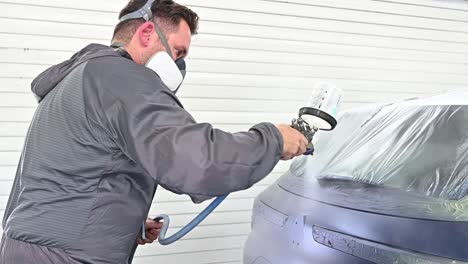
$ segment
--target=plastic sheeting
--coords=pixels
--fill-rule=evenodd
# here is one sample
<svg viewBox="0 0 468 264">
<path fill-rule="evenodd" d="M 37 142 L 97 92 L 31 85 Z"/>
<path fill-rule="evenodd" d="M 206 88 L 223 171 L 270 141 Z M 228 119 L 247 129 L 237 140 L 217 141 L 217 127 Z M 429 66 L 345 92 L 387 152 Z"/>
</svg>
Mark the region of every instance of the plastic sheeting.
<svg viewBox="0 0 468 264">
<path fill-rule="evenodd" d="M 309 179 L 340 179 L 389 188 L 419 197 L 417 207 L 423 207 L 435 214 L 449 214 L 460 220 L 468 217 L 468 93 L 456 93 L 418 100 L 405 101 L 393 104 L 372 106 L 348 111 L 341 114 L 338 118 L 338 125 L 334 131 L 317 133 L 314 157 L 299 158 L 292 164 L 290 172 L 294 176 Z M 356 197 L 353 208 L 367 203 Z M 413 207 L 413 199 L 398 201 L 408 204 L 408 208 Z M 385 207 L 374 210 L 385 211 Z M 302 188 L 301 192 L 308 192 Z M 450 104 L 452 100 L 456 105 Z"/>
<path fill-rule="evenodd" d="M 416 191 L 430 196 L 448 199 L 462 199 L 468 192 L 468 106 L 438 105 L 418 105 L 417 101 L 403 103 L 357 110 L 344 113 L 339 118 L 339 123 L 335 131 L 323 135 L 316 143 L 316 158 L 314 164 L 321 164 L 314 169 L 316 176 L 328 176 L 350 178 L 357 181 L 399 188 L 408 191 Z"/>
</svg>

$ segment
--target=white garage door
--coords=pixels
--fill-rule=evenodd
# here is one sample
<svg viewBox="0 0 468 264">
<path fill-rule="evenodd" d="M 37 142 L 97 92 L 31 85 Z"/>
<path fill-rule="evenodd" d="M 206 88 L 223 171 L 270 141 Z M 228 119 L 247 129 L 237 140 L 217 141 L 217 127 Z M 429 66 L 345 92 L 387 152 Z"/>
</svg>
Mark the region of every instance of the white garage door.
<svg viewBox="0 0 468 264">
<path fill-rule="evenodd" d="M 409 0 L 405 1 L 350 0 L 264 0 L 183 0 L 201 15 L 200 34 L 194 39 L 188 66 L 190 72 L 180 95 L 183 102 L 199 121 L 211 122 L 220 128 L 232 131 L 243 130 L 257 122 L 266 121 L 288 123 L 307 98 L 314 83 L 319 80 L 332 81 L 345 91 L 344 106 L 349 107 L 376 102 L 428 95 L 451 89 L 468 89 L 468 3 L 461 1 Z M 47 67 L 63 60 L 90 42 L 108 44 L 118 12 L 125 4 L 125 0 L 41 0 L 1 0 L 0 6 L 0 216 L 4 210 L 27 128 L 36 104 L 28 89 L 31 79 Z M 271 176 L 250 190 L 235 194 L 189 236 L 174 245 L 165 247 L 154 245 L 141 247 L 135 263 L 242 263 L 242 246 L 250 227 L 250 211 L 254 197 L 283 172 L 287 169 L 287 163 L 279 165 Z M 193 205 L 186 197 L 173 195 L 165 191 L 158 191 L 150 214 L 167 213 L 173 216 L 173 227 L 180 228 L 206 205 Z"/>
</svg>

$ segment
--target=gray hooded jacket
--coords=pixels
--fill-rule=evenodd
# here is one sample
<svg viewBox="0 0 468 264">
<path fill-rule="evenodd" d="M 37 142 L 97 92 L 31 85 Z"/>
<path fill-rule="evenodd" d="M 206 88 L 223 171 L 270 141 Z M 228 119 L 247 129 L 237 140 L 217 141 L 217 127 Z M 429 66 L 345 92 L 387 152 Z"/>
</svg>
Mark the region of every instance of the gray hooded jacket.
<svg viewBox="0 0 468 264">
<path fill-rule="evenodd" d="M 130 57 L 119 53 L 107 46 L 92 44 L 75 54 L 71 59 L 50 68 L 38 76 L 32 83 L 32 89 L 40 101 L 28 132 L 15 180 L 3 220 L 5 241 L 14 241 L 62 252 L 70 263 L 127 263 L 141 226 L 148 213 L 157 184 L 177 194 L 187 194 L 197 203 L 212 197 L 249 188 L 268 174 L 280 159 L 283 144 L 281 135 L 274 125 L 267 123 L 257 124 L 247 132 L 229 133 L 216 129 L 206 123 L 197 123 L 183 107 L 178 99 L 161 81 L 155 72 L 132 61 Z M 2 245 L 1 264 L 12 264 L 16 254 L 31 254 L 23 250 L 7 251 L 15 246 Z M 32 263 L 52 263 L 38 259 Z"/>
</svg>

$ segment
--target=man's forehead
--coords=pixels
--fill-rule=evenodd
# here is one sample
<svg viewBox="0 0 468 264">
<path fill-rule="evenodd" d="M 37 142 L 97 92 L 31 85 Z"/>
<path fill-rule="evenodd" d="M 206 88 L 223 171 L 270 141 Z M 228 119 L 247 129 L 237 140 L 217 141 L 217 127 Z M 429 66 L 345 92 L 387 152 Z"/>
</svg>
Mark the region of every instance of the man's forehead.
<svg viewBox="0 0 468 264">
<path fill-rule="evenodd" d="M 182 19 L 179 25 L 178 32 L 179 33 L 185 35 L 183 36 L 187 36 L 191 37 L 191 32 L 190 28 L 188 24 L 185 20 Z"/>
<path fill-rule="evenodd" d="M 191 42 L 191 32 L 189 27 L 187 23 L 183 20 L 182 20 L 179 26 L 177 31 L 173 34 L 172 33 L 172 38 L 176 41 L 174 42 L 178 42 L 177 44 L 181 45 L 183 44 L 187 45 L 187 49 Z"/>
</svg>

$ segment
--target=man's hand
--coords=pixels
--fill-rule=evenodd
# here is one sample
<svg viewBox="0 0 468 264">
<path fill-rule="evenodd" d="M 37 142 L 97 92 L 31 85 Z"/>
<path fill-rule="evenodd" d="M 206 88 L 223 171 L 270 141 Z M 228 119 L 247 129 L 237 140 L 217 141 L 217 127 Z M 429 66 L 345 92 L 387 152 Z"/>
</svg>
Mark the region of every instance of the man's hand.
<svg viewBox="0 0 468 264">
<path fill-rule="evenodd" d="M 299 132 L 296 129 L 292 128 L 288 125 L 276 125 L 281 134 L 284 142 L 283 151 L 281 159 L 284 160 L 288 160 L 305 153 L 308 143 L 307 139 Z"/>
<path fill-rule="evenodd" d="M 156 222 L 149 218 L 146 221 L 145 225 L 146 233 L 146 238 L 144 241 L 142 238 L 141 233 L 138 238 L 137 243 L 140 245 L 149 244 L 151 243 L 158 238 L 163 223 L 161 222 Z"/>
</svg>

